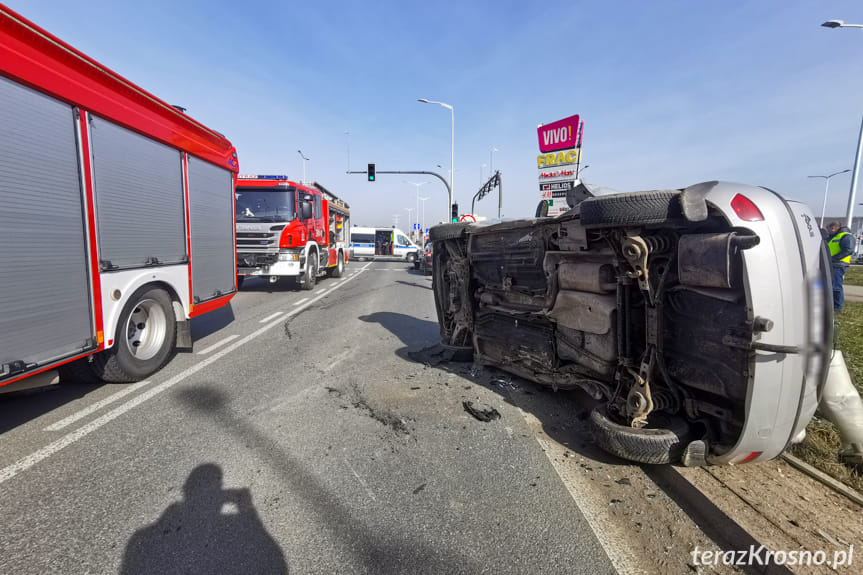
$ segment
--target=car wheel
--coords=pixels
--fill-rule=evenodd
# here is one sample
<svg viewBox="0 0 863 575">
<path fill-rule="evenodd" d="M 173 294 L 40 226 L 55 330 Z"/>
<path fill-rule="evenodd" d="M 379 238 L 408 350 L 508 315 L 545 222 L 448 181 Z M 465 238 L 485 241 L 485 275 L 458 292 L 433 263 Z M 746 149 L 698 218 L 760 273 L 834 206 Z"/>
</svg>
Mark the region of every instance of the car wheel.
<svg viewBox="0 0 863 575">
<path fill-rule="evenodd" d="M 679 198 L 680 192 L 673 190 L 650 191 L 603 196 L 586 199 L 579 204 L 580 222 L 586 228 L 598 228 L 641 225 L 662 223 L 674 219 L 682 219 L 683 216 Z"/>
<path fill-rule="evenodd" d="M 317 252 L 310 252 L 308 256 L 308 264 L 305 277 L 301 283 L 301 288 L 304 290 L 309 291 L 314 288 L 317 280 L 318 267 L 317 256 Z"/>
<path fill-rule="evenodd" d="M 176 337 L 176 325 L 171 298 L 163 289 L 144 286 L 132 296 L 124 307 L 117 325 L 113 347 L 95 355 L 91 367 L 95 375 L 105 381 L 120 383 L 128 383 L 142 380 L 161 368 L 167 361 L 175 343 Z"/>
<path fill-rule="evenodd" d="M 604 450 L 625 459 L 648 464 L 666 464 L 678 461 L 690 439 L 690 429 L 686 422 L 677 418 L 669 418 L 661 424 L 665 427 L 649 428 L 634 428 L 616 423 L 610 419 L 605 406 L 599 406 L 592 411 L 590 418 L 590 426 L 596 443 Z"/>
<path fill-rule="evenodd" d="M 334 278 L 338 278 L 342 277 L 344 268 L 344 257 L 343 252 L 338 252 L 337 260 L 337 264 L 335 268 L 329 270 L 329 275 Z"/>
<path fill-rule="evenodd" d="M 416 260 L 417 262 L 417 254 L 414 252 L 407 254 L 406 260 L 407 262 L 413 264 Z"/>
</svg>

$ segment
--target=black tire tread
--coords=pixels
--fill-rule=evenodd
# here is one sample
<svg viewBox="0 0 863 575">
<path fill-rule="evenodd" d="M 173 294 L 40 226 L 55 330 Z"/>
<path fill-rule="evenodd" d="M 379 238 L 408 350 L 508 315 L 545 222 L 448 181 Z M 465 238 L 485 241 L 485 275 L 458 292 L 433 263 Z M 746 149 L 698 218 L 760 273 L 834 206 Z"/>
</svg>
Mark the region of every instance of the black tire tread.
<svg viewBox="0 0 863 575">
<path fill-rule="evenodd" d="M 317 275 L 318 269 L 317 256 L 317 252 L 310 252 L 308 256 L 308 264 L 305 277 L 300 283 L 301 289 L 305 291 L 309 291 L 313 290 L 317 282 Z M 314 273 L 312 273 L 312 265 L 314 265 Z"/>
<path fill-rule="evenodd" d="M 579 204 L 580 222 L 586 228 L 594 228 L 656 224 L 665 222 L 669 220 L 682 218 L 682 212 L 679 199 L 680 192 L 675 190 L 656 190 L 603 196 L 586 199 Z"/>
<path fill-rule="evenodd" d="M 689 428 L 683 420 L 671 420 L 669 429 L 637 429 L 615 423 L 610 419 L 604 406 L 599 406 L 593 410 L 590 416 L 590 427 L 596 442 L 603 450 L 621 458 L 647 464 L 665 464 L 678 462 L 688 442 Z"/>
<path fill-rule="evenodd" d="M 95 375 L 103 381 L 115 383 L 133 383 L 144 379 L 165 365 L 170 358 L 176 342 L 176 321 L 170 301 L 170 295 L 158 288 L 149 288 L 145 286 L 137 291 L 128 301 L 118 322 L 114 346 L 94 355 L 91 368 Z M 122 344 L 120 330 L 122 330 L 126 320 L 127 308 L 131 302 L 143 300 L 151 291 L 161 292 L 168 301 L 168 314 L 169 326 L 166 334 L 168 351 L 156 367 L 152 369 L 150 373 L 138 376 L 128 372 L 122 365 L 122 361 L 118 356 L 119 349 Z"/>
<path fill-rule="evenodd" d="M 342 251 L 339 251 L 337 255 L 337 263 L 335 267 L 329 269 L 328 272 L 329 276 L 333 278 L 338 278 L 342 277 L 344 268 L 344 255 Z"/>
<path fill-rule="evenodd" d="M 429 237 L 431 241 L 437 241 L 462 238 L 470 224 L 461 222 L 454 223 L 446 223 L 433 226 L 429 231 Z"/>
</svg>

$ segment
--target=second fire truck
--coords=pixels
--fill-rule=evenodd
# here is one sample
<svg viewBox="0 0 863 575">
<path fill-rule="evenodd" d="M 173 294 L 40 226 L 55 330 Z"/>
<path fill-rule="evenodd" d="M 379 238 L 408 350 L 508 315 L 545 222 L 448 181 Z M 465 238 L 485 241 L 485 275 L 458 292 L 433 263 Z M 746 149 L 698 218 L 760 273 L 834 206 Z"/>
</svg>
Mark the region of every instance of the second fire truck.
<svg viewBox="0 0 863 575">
<path fill-rule="evenodd" d="M 236 184 L 237 280 L 239 286 L 246 276 L 264 276 L 274 283 L 281 277 L 292 277 L 301 289 L 312 290 L 320 276 L 341 277 L 348 257 L 349 233 L 349 205 L 318 183 L 307 185 L 289 180 L 287 176 L 275 175 L 240 175 Z"/>
</svg>

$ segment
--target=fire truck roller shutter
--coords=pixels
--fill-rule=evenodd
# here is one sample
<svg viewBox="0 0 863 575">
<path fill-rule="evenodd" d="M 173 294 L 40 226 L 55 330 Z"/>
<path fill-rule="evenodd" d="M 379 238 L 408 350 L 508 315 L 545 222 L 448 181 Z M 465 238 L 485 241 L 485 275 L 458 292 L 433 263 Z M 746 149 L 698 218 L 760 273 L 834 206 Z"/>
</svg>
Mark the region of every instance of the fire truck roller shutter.
<svg viewBox="0 0 863 575">
<path fill-rule="evenodd" d="M 162 265 L 186 262 L 185 215 L 182 175 L 182 157 L 179 151 L 100 118 L 92 118 L 91 131 L 100 255 L 103 270 L 139 268 L 151 265 Z"/>
<path fill-rule="evenodd" d="M 193 297 L 196 304 L 233 292 L 236 269 L 234 250 L 234 236 L 235 232 L 233 219 L 234 199 L 231 172 L 191 156 L 188 161 Z"/>
<path fill-rule="evenodd" d="M 88 280 L 87 254 L 74 113 L 70 106 L 0 76 L 0 381 L 11 371 L 9 364 L 15 362 L 44 364 L 94 347 Z"/>
</svg>

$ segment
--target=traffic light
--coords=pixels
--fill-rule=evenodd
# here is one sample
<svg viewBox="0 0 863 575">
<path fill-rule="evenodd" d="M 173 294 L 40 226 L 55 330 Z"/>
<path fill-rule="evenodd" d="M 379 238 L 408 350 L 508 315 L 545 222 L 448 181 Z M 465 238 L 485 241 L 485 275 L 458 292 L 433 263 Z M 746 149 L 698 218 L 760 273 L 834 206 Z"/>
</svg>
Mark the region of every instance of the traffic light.
<svg viewBox="0 0 863 575">
<path fill-rule="evenodd" d="M 375 163 L 369 163 L 367 169 L 368 181 L 373 182 L 376 180 L 376 168 Z"/>
<path fill-rule="evenodd" d="M 451 215 L 451 221 L 453 222 L 457 222 L 458 220 L 458 212 L 459 212 L 457 203 L 453 203 L 451 209 L 452 210 Z"/>
</svg>

